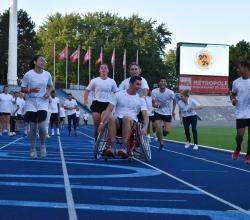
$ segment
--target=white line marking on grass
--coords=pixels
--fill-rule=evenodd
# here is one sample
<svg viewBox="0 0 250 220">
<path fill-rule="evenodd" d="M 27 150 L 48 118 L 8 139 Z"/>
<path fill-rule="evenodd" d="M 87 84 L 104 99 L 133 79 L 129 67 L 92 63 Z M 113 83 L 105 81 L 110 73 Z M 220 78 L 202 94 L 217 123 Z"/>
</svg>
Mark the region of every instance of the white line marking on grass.
<svg viewBox="0 0 250 220">
<path fill-rule="evenodd" d="M 224 152 L 232 153 L 235 151 L 226 149 L 214 147 L 204 145 L 200 145 L 199 143 L 199 147 L 212 150 Z M 176 143 L 185 144 L 185 142 L 178 141 L 174 140 L 164 139 L 164 141 L 172 142 Z M 240 152 L 241 155 L 246 155 L 246 153 Z M 151 138 L 152 140 L 152 137 Z"/>
<path fill-rule="evenodd" d="M 209 160 L 207 159 L 194 156 L 183 153 L 181 153 L 176 151 L 165 149 L 162 150 L 165 151 L 177 154 L 184 156 L 189 157 L 193 159 L 201 160 L 205 162 L 207 162 L 215 164 L 229 168 L 242 171 L 245 172 L 250 173 L 250 170 L 246 170 L 241 168 L 236 167 L 221 163 L 211 160 Z M 150 146 L 155 148 L 158 149 L 158 147 L 154 145 L 150 145 Z"/>
<path fill-rule="evenodd" d="M 60 153 L 62 164 L 63 173 L 64 179 L 65 189 L 66 197 L 68 208 L 69 219 L 71 220 L 75 220 L 79 219 L 77 217 L 74 200 L 73 199 L 72 190 L 71 192 L 70 182 L 67 170 L 66 163 L 64 157 L 64 155 L 61 142 L 60 136 L 58 136 L 59 147 L 60 149 Z"/>
<path fill-rule="evenodd" d="M 2 149 L 20 140 L 24 138 L 22 137 L 19 138 L 1 147 L 0 148 L 1 149 Z"/>
<path fill-rule="evenodd" d="M 149 164 L 136 158 L 132 158 L 135 160 L 153 169 L 158 171 L 167 176 L 190 187 L 198 191 L 203 193 L 208 196 L 220 202 L 233 208 L 250 216 L 250 212 L 249 211 L 244 209 L 217 196 L 194 185 L 188 182 L 173 175 L 167 172 Z"/>
</svg>

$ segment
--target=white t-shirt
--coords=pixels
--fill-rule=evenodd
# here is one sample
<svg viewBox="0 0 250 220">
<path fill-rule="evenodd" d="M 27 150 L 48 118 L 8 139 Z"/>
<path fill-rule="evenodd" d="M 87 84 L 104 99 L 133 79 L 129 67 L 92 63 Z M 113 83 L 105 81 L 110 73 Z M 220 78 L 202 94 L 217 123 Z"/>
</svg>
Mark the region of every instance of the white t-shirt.
<svg viewBox="0 0 250 220">
<path fill-rule="evenodd" d="M 43 97 L 46 92 L 47 88 L 47 86 L 51 86 L 53 85 L 52 80 L 50 73 L 44 70 L 43 71 L 42 73 L 37 73 L 33 70 L 31 70 L 26 73 L 25 74 L 23 78 L 21 87 L 25 87 L 32 88 L 36 87 L 40 89 L 41 90 L 37 93 L 30 93 L 26 95 L 26 100 L 25 107 L 26 111 L 30 111 L 35 112 L 42 110 L 48 111 L 49 99 L 47 99 Z"/>
<path fill-rule="evenodd" d="M 148 116 L 153 116 L 154 114 L 154 109 L 152 105 L 152 97 L 151 96 L 147 96 L 145 99 L 147 106 L 147 110 Z"/>
<path fill-rule="evenodd" d="M 62 107 L 60 107 L 60 117 L 65 117 L 65 109 Z"/>
<path fill-rule="evenodd" d="M 145 99 L 142 98 L 138 95 L 140 94 L 133 95 L 129 95 L 127 92 L 127 90 L 122 90 L 114 94 L 114 95 L 110 102 L 115 108 L 115 110 L 114 115 L 119 118 L 123 118 L 124 116 L 128 116 L 137 122 L 138 120 L 137 116 L 139 113 L 139 112 L 144 110 L 147 111 L 147 108 Z"/>
<path fill-rule="evenodd" d="M 16 111 L 18 107 L 17 102 L 17 100 L 16 102 L 14 96 L 13 99 L 14 103 L 12 102 L 11 116 L 17 116 L 17 112 Z M 19 108 L 20 108 L 20 107 L 19 106 Z M 15 113 L 15 114 L 14 115 L 14 113 Z"/>
<path fill-rule="evenodd" d="M 64 106 L 65 107 L 73 107 L 77 106 L 77 103 L 75 99 L 72 99 L 71 102 L 68 98 L 66 101 L 65 99 Z M 76 109 L 71 109 L 73 110 L 66 110 L 66 114 L 68 115 L 72 115 L 76 113 Z"/>
<path fill-rule="evenodd" d="M 236 97 L 237 101 L 235 114 L 237 119 L 249 119 L 250 117 L 250 79 L 244 79 L 241 77 L 240 77 L 233 82 L 232 88 L 232 92 L 236 94 Z"/>
<path fill-rule="evenodd" d="M 11 113 L 12 111 L 14 99 L 13 96 L 9 94 L 1 93 L 0 96 L 0 112 L 7 113 Z"/>
<path fill-rule="evenodd" d="M 58 97 L 54 97 L 54 98 L 51 97 L 50 107 L 51 113 L 58 113 L 58 104 L 60 104 L 60 101 Z"/>
<path fill-rule="evenodd" d="M 140 76 L 142 78 L 141 82 L 141 86 L 139 90 L 137 92 L 141 97 L 143 94 L 143 89 L 149 89 L 149 87 L 147 81 L 145 80 L 146 79 Z M 131 77 L 128 78 L 122 81 L 120 85 L 119 86 L 119 90 L 127 90 L 129 87 L 129 82 Z"/>
<path fill-rule="evenodd" d="M 19 109 L 17 113 L 17 114 L 22 115 L 24 115 L 24 111 L 25 101 L 23 98 L 17 97 L 16 103 L 19 107 Z"/>
<path fill-rule="evenodd" d="M 162 115 L 172 115 L 173 102 L 174 98 L 174 92 L 171 90 L 166 88 L 164 92 L 160 92 L 160 90 L 161 89 L 157 88 L 153 90 L 152 91 L 151 95 L 153 100 L 161 105 L 161 107 L 157 108 L 155 108 L 155 112 Z"/>
<path fill-rule="evenodd" d="M 88 120 L 89 116 L 89 114 L 88 113 L 84 113 L 83 116 L 83 117 L 84 120 Z"/>
<path fill-rule="evenodd" d="M 191 109 L 198 106 L 200 106 L 200 103 L 193 99 L 194 98 L 189 97 L 187 101 L 187 103 L 183 102 L 182 100 L 178 101 L 178 105 L 180 112 L 181 110 L 182 117 L 185 117 L 197 115 L 197 113 L 193 110 Z"/>
<path fill-rule="evenodd" d="M 87 88 L 86 89 L 93 92 L 93 100 L 96 100 L 100 102 L 109 102 L 112 95 L 112 92 L 116 92 L 118 89 L 115 81 L 112 79 L 108 77 L 108 78 L 104 80 L 99 77 L 98 77 L 91 80 Z"/>
</svg>

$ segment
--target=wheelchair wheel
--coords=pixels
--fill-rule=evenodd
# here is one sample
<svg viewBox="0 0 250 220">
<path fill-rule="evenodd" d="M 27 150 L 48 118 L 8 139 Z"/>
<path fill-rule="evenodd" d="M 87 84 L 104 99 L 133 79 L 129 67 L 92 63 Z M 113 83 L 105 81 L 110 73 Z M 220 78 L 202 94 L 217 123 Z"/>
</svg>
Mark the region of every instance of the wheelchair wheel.
<svg viewBox="0 0 250 220">
<path fill-rule="evenodd" d="M 108 125 L 106 125 L 103 129 L 98 135 L 97 139 L 94 146 L 94 157 L 96 160 L 101 158 L 100 157 L 104 154 L 103 153 L 106 148 L 108 136 Z"/>
<path fill-rule="evenodd" d="M 149 138 L 146 136 L 142 135 L 141 129 L 142 131 L 143 126 L 140 122 L 137 127 L 138 130 L 138 134 L 139 138 L 142 151 L 145 161 L 147 162 L 151 161 L 151 151 L 149 142 Z"/>
</svg>

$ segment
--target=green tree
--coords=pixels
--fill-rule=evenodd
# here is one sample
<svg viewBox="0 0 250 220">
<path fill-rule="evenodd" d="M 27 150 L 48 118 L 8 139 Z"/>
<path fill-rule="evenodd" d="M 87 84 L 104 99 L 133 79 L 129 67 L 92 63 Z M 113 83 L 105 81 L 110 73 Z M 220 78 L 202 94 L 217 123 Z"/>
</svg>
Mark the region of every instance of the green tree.
<svg viewBox="0 0 250 220">
<path fill-rule="evenodd" d="M 178 86 L 178 77 L 176 71 L 176 50 L 172 49 L 171 49 L 165 54 L 164 55 L 164 59 L 163 57 L 166 67 L 167 71 L 168 69 L 167 75 L 168 83 L 168 87 L 169 87 L 175 91 L 177 90 Z"/>
<path fill-rule="evenodd" d="M 167 29 L 164 24 L 157 25 L 155 21 L 149 20 L 145 20 L 136 15 L 129 17 L 118 17 L 118 15 L 100 12 L 91 13 L 81 16 L 78 14 L 67 14 L 64 16 L 58 13 L 49 17 L 47 21 L 40 27 L 37 34 L 41 47 L 40 52 L 44 54 L 51 60 L 51 51 L 53 46 L 53 42 L 56 42 L 56 55 L 68 44 L 69 46 L 69 55 L 76 49 L 77 45 L 81 45 L 81 63 L 83 58 L 83 49 L 92 48 L 92 76 L 98 76 L 98 66 L 94 65 L 95 60 L 98 58 L 101 46 L 103 48 L 104 58 L 104 62 L 110 64 L 110 60 L 113 48 L 116 48 L 116 56 L 115 79 L 119 82 L 123 80 L 122 58 L 125 47 L 127 51 L 127 64 L 136 60 L 136 51 L 139 50 L 139 63 L 143 70 L 142 75 L 152 84 L 159 79 L 159 76 L 168 72 L 162 58 L 166 44 L 170 43 L 171 39 L 171 34 Z M 65 62 L 56 63 L 56 76 L 58 80 L 65 81 Z M 88 65 L 80 65 L 80 75 L 81 83 L 88 84 Z M 69 64 L 69 72 L 71 77 L 68 81 L 76 83 L 77 64 Z M 48 62 L 48 70 L 53 71 L 53 62 Z M 113 72 L 110 66 L 110 74 Z"/>
<path fill-rule="evenodd" d="M 229 86 L 231 87 L 233 80 L 234 80 L 239 77 L 238 73 L 237 72 L 237 65 L 238 65 L 240 61 L 247 60 L 245 61 L 250 61 L 250 43 L 243 40 L 239 42 L 234 46 L 235 45 L 230 46 L 229 53 Z"/>
<path fill-rule="evenodd" d="M 32 57 L 34 56 L 35 52 L 38 48 L 35 30 L 34 32 L 35 25 L 27 13 L 23 10 L 19 10 L 18 13 L 18 49 L 17 53 L 18 57 L 17 60 L 17 64 L 18 78 L 21 78 L 27 69 L 28 69 L 28 65 Z M 2 14 L 0 16 L 0 48 L 1 54 L 0 67 L 0 71 L 1 79 L 2 83 L 6 82 L 8 67 L 8 49 L 9 27 L 9 10 L 7 10 Z"/>
</svg>

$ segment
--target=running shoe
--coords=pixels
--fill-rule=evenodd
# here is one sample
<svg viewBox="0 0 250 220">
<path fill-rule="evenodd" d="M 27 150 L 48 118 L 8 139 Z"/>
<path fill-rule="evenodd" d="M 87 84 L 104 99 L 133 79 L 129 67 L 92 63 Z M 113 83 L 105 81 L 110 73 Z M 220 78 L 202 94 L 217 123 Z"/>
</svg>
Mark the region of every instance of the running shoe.
<svg viewBox="0 0 250 220">
<path fill-rule="evenodd" d="M 250 154 L 248 155 L 246 155 L 245 159 L 245 163 L 248 164 L 250 164 Z"/>
<path fill-rule="evenodd" d="M 37 154 L 36 149 L 32 149 L 30 153 L 31 160 L 32 159 L 37 159 Z"/>
<path fill-rule="evenodd" d="M 114 157 L 114 154 L 111 148 L 107 148 L 105 151 L 105 155 L 108 157 Z"/>
<path fill-rule="evenodd" d="M 42 148 L 41 146 L 40 152 L 41 158 L 46 158 L 47 156 L 46 148 L 44 145 Z"/>
<path fill-rule="evenodd" d="M 186 142 L 185 146 L 184 146 L 186 149 L 190 147 L 190 142 Z"/>
<path fill-rule="evenodd" d="M 118 155 L 123 158 L 127 158 L 128 156 L 128 155 L 125 149 L 119 149 L 118 151 Z"/>
<path fill-rule="evenodd" d="M 160 143 L 159 150 L 162 150 L 164 148 L 164 144 L 162 143 Z"/>
<path fill-rule="evenodd" d="M 234 160 L 238 160 L 240 153 L 240 149 L 236 147 L 232 155 L 232 159 Z"/>
<path fill-rule="evenodd" d="M 194 150 L 198 150 L 198 145 L 196 143 L 193 148 Z"/>
<path fill-rule="evenodd" d="M 154 132 L 152 138 L 153 136 L 154 141 L 157 141 L 158 139 L 156 133 L 157 132 Z"/>
</svg>

